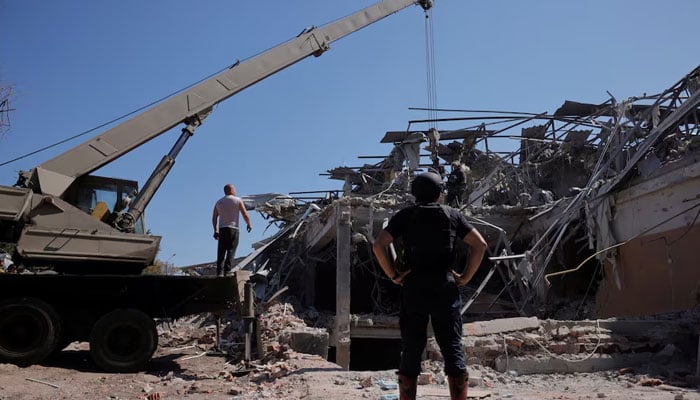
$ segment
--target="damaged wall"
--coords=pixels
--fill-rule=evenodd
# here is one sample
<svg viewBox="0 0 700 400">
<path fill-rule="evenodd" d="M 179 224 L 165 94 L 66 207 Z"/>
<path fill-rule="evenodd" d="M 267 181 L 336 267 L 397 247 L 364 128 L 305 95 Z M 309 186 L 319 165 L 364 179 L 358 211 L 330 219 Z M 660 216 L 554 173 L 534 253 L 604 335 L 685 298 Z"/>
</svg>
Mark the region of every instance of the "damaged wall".
<svg viewBox="0 0 700 400">
<path fill-rule="evenodd" d="M 697 306 L 700 299 L 700 264 L 697 257 L 700 240 L 700 226 L 697 222 L 700 211 L 700 156 L 695 155 L 656 171 L 652 176 L 615 195 L 614 215 L 612 224 L 616 240 L 627 242 L 608 258 L 605 264 L 605 279 L 598 292 L 596 300 L 596 313 L 601 316 L 622 316 L 643 315 L 689 309 Z"/>
</svg>

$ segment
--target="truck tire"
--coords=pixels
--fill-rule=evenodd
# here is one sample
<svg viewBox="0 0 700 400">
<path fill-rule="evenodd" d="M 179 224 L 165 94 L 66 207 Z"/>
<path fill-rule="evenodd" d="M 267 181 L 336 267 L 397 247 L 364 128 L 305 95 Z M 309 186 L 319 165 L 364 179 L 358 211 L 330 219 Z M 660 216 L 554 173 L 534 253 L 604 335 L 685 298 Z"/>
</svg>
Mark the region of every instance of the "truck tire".
<svg viewBox="0 0 700 400">
<path fill-rule="evenodd" d="M 7 362 L 23 366 L 27 366 L 41 361 L 52 353 L 56 347 L 61 334 L 61 319 L 54 309 L 50 305 L 39 299 L 30 297 L 7 299 L 0 303 L 0 362 Z"/>
<path fill-rule="evenodd" d="M 119 309 L 103 315 L 92 328 L 89 339 L 92 358 L 98 366 L 108 372 L 134 372 L 140 370 L 148 363 L 156 349 L 158 342 L 157 333 L 154 320 L 141 311 L 133 309 Z"/>
</svg>

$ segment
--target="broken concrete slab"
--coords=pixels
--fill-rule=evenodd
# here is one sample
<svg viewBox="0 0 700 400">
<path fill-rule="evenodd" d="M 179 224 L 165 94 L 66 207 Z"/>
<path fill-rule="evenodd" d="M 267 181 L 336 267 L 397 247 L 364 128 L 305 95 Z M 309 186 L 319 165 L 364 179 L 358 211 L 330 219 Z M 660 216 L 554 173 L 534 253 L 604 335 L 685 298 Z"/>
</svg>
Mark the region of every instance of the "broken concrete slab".
<svg viewBox="0 0 700 400">
<path fill-rule="evenodd" d="M 559 330 L 565 327 L 570 330 L 575 330 L 569 334 L 577 336 L 592 333 L 609 333 L 630 338 L 643 338 L 650 341 L 665 341 L 675 334 L 685 332 L 696 331 L 698 322 L 696 318 L 691 316 L 684 317 L 678 316 L 672 319 L 668 318 L 650 319 L 619 319 L 615 318 L 596 320 L 541 320 L 541 325 L 544 330 L 549 331 Z"/>
<path fill-rule="evenodd" d="M 328 358 L 329 339 L 329 335 L 326 330 L 318 329 L 312 330 L 291 330 L 282 332 L 281 336 L 283 341 L 286 341 L 294 351 L 307 354 L 318 355 L 326 359 Z"/>
<path fill-rule="evenodd" d="M 537 356 L 518 357 L 498 356 L 495 361 L 495 369 L 500 372 L 514 371 L 521 375 L 536 374 L 591 372 L 609 370 L 640 365 L 651 362 L 660 363 L 666 363 L 671 359 L 669 354 L 645 352 L 632 354 L 595 354 L 587 358 L 583 357 L 577 358 L 568 358 L 549 356 Z"/>
<path fill-rule="evenodd" d="M 480 336 L 517 331 L 538 329 L 540 326 L 540 322 L 538 318 L 534 317 L 516 317 L 514 318 L 506 318 L 487 321 L 481 321 L 469 323 L 463 325 L 464 335 L 469 336 Z"/>
</svg>

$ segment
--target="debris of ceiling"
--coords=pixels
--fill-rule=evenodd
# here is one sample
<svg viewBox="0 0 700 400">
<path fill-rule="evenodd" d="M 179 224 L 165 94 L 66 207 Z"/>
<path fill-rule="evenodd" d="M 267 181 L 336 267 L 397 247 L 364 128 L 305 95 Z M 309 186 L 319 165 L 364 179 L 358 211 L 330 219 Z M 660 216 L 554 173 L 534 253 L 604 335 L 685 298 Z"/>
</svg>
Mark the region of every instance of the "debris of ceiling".
<svg viewBox="0 0 700 400">
<path fill-rule="evenodd" d="M 380 142 L 393 145 L 386 156 L 359 156 L 377 162 L 360 166 L 340 166 L 321 174 L 343 182 L 343 190 L 270 195 L 246 198 L 246 204 L 283 229 L 238 264 L 237 268 L 252 271 L 258 297 L 265 299 L 285 288 L 307 306 L 333 311 L 347 301 L 350 314 L 397 314 L 397 288 L 385 279 L 371 252 L 372 241 L 394 212 L 413 202 L 407 188 L 414 173 L 431 169 L 448 176 L 445 166 L 455 164 L 467 177 L 458 189 L 461 201 L 457 206 L 489 241 L 489 256 L 472 282 L 463 289 L 465 321 L 514 316 L 573 318 L 645 315 L 693 308 L 700 297 L 700 275 L 694 249 L 700 240 L 700 66 L 663 92 L 620 100 L 613 97 L 598 105 L 566 101 L 554 114 L 513 112 L 460 112 L 465 116 L 409 122 L 407 131 L 388 131 Z M 346 283 L 338 270 L 348 254 L 351 279 Z M 466 126 L 440 132 L 428 126 L 447 122 Z M 345 241 L 340 221 L 349 214 L 350 233 Z M 349 299 L 338 295 L 337 286 L 349 284 Z M 514 151 L 502 151 L 515 141 L 520 142 Z"/>
</svg>

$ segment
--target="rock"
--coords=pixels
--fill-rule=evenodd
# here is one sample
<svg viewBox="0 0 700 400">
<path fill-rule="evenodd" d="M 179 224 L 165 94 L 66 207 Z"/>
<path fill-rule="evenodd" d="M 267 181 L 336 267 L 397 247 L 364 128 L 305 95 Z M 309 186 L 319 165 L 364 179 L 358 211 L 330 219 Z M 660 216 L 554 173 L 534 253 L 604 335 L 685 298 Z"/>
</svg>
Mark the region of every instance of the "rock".
<svg viewBox="0 0 700 400">
<path fill-rule="evenodd" d="M 359 384 L 361 388 L 366 388 L 370 387 L 374 385 L 374 378 L 370 376 L 361 380 L 360 380 Z"/>
<path fill-rule="evenodd" d="M 421 372 L 417 378 L 417 384 L 420 385 L 427 385 L 432 384 L 433 380 L 433 374 L 429 372 Z"/>
<path fill-rule="evenodd" d="M 210 333 L 208 333 L 198 338 L 198 342 L 202 344 L 214 344 L 216 341 L 215 335 Z"/>
<path fill-rule="evenodd" d="M 481 372 L 474 370 L 468 370 L 468 385 L 471 387 L 480 386 L 482 385 L 484 380 L 483 379 Z"/>
<path fill-rule="evenodd" d="M 198 393 L 201 391 L 201 386 L 199 383 L 195 382 L 191 384 L 191 386 L 187 389 L 187 393 L 189 394 Z"/>
<path fill-rule="evenodd" d="M 597 394 L 597 398 L 605 398 L 607 397 L 605 393 L 600 392 Z"/>
<path fill-rule="evenodd" d="M 679 393 L 674 396 L 674 400 L 683 400 L 685 399 L 684 394 L 680 393 Z"/>
<path fill-rule="evenodd" d="M 446 376 L 445 376 L 444 372 L 440 371 L 433 374 L 433 382 L 436 384 L 445 384 L 446 380 Z"/>
<path fill-rule="evenodd" d="M 627 368 L 622 368 L 618 371 L 620 375 L 629 374 L 633 374 L 635 373 L 635 369 L 631 367 L 625 367 Z"/>
<path fill-rule="evenodd" d="M 514 351 L 520 350 L 524 342 L 521 340 L 517 338 L 513 337 L 506 337 L 506 343 L 509 348 L 509 350 Z"/>
<path fill-rule="evenodd" d="M 477 357 L 469 357 L 466 361 L 467 365 L 480 365 L 481 363 L 481 359 Z"/>
<path fill-rule="evenodd" d="M 561 326 L 556 329 L 555 329 L 551 332 L 552 336 L 558 340 L 562 340 L 569 336 L 570 332 L 569 328 L 565 326 Z"/>
<path fill-rule="evenodd" d="M 234 379 L 233 375 L 228 371 L 221 371 L 218 376 L 229 382 L 233 381 Z"/>
<path fill-rule="evenodd" d="M 657 355 L 662 356 L 669 357 L 669 358 L 673 356 L 677 349 L 673 344 L 667 344 L 661 351 L 657 353 Z"/>
<path fill-rule="evenodd" d="M 328 357 L 329 339 L 329 333 L 324 329 L 310 329 L 306 330 L 291 330 L 284 333 L 283 337 L 287 338 L 289 346 L 296 351 L 302 353 L 319 355 L 325 359 Z"/>
<path fill-rule="evenodd" d="M 655 378 L 651 378 L 646 376 L 642 376 L 637 383 L 638 385 L 645 386 L 658 386 L 664 383 L 663 382 L 663 381 L 659 379 Z"/>
<path fill-rule="evenodd" d="M 586 334 L 590 333 L 594 331 L 595 330 L 588 327 L 576 326 L 570 329 L 569 335 L 575 337 L 579 337 Z"/>
<path fill-rule="evenodd" d="M 552 342 L 547 346 L 551 352 L 555 353 L 556 354 L 565 354 L 569 352 L 570 348 L 570 347 L 569 343 L 565 342 Z"/>
<path fill-rule="evenodd" d="M 377 383 L 382 390 L 397 390 L 398 388 L 398 384 L 397 382 L 381 380 L 377 380 Z"/>
</svg>

